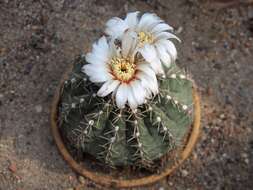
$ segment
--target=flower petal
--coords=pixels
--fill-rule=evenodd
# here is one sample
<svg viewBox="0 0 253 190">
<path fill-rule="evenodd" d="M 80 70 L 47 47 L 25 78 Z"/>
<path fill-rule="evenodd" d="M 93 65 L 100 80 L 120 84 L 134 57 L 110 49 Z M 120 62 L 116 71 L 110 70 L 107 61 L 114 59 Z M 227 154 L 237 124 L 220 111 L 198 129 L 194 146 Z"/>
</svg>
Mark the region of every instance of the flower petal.
<svg viewBox="0 0 253 190">
<path fill-rule="evenodd" d="M 128 13 L 124 21 L 126 22 L 126 24 L 130 27 L 128 28 L 134 29 L 138 23 L 138 19 L 139 11 L 134 12 Z"/>
<path fill-rule="evenodd" d="M 180 42 L 182 41 L 175 35 L 171 33 L 167 32 L 162 32 L 156 35 L 155 36 L 155 41 L 161 40 L 172 39 L 176 39 Z"/>
<path fill-rule="evenodd" d="M 156 78 L 155 72 L 150 68 L 149 64 L 139 64 L 138 66 L 137 64 L 137 69 L 140 70 L 145 73 L 149 76 L 153 78 Z"/>
<path fill-rule="evenodd" d="M 166 48 L 166 50 L 170 55 L 172 59 L 172 61 L 175 61 L 177 57 L 177 51 L 175 45 L 169 40 L 160 40 L 156 43 L 159 44 L 163 45 L 164 48 Z"/>
<path fill-rule="evenodd" d="M 143 104 L 145 99 L 146 93 L 145 89 L 142 87 L 141 82 L 140 80 L 136 80 L 134 81 L 130 84 L 132 88 L 132 90 L 134 97 L 138 104 L 139 105 Z"/>
<path fill-rule="evenodd" d="M 161 22 L 163 21 L 155 14 L 149 13 L 145 13 L 145 15 L 144 13 L 140 19 L 138 26 L 138 30 L 149 30 L 156 25 Z"/>
<path fill-rule="evenodd" d="M 131 109 L 136 109 L 138 107 L 138 103 L 135 98 L 133 92 L 132 86 L 130 84 L 129 88 L 128 97 L 128 103 Z"/>
<path fill-rule="evenodd" d="M 113 17 L 115 18 L 111 18 L 108 22 L 107 20 L 106 26 L 105 33 L 110 36 L 114 39 L 116 38 L 120 38 L 127 29 L 129 28 L 125 21 L 117 17 Z"/>
<path fill-rule="evenodd" d="M 157 53 L 153 45 L 148 44 L 147 43 L 144 47 L 139 50 L 142 55 L 147 62 L 150 63 L 151 68 L 152 67 L 156 74 L 163 74 L 164 72 L 160 61 L 158 57 L 157 58 Z"/>
<path fill-rule="evenodd" d="M 136 49 L 137 43 L 137 37 L 134 32 L 129 31 L 125 33 L 124 34 L 122 40 L 122 55 L 125 57 L 133 57 L 135 55 L 134 50 Z M 131 56 L 128 55 L 132 54 L 131 55 Z"/>
<path fill-rule="evenodd" d="M 143 72 L 139 72 L 136 77 L 137 78 L 141 81 L 142 86 L 146 89 L 150 96 L 150 92 L 154 94 L 157 94 L 158 92 L 158 83 L 156 77 L 155 79 L 150 77 L 150 76 L 146 74 Z"/>
<path fill-rule="evenodd" d="M 127 103 L 128 94 L 129 88 L 128 90 L 128 85 L 124 83 L 122 83 L 117 90 L 116 95 L 116 103 L 118 107 L 119 108 L 121 109 L 125 107 L 126 101 Z"/>
<path fill-rule="evenodd" d="M 159 23 L 161 24 L 157 24 L 151 31 L 152 34 L 159 33 L 164 31 L 168 31 L 167 30 L 169 31 L 174 29 L 173 28 L 167 24 L 165 23 Z"/>
<path fill-rule="evenodd" d="M 109 80 L 105 82 L 102 86 L 97 93 L 97 95 L 101 97 L 105 97 L 106 96 L 112 92 L 117 88 L 120 83 L 118 80 Z"/>
<path fill-rule="evenodd" d="M 162 43 L 156 43 L 155 45 L 157 53 L 159 57 L 162 61 L 163 63 L 166 67 L 170 67 L 172 60 L 171 56 L 167 51 L 167 50 L 166 46 Z"/>
<path fill-rule="evenodd" d="M 111 77 L 111 76 L 107 70 L 107 69 L 102 67 L 98 67 L 98 68 L 91 64 L 87 64 L 82 67 L 82 72 L 86 73 L 89 76 L 90 80 L 90 81 L 95 82 L 104 82 L 110 79 Z"/>
</svg>

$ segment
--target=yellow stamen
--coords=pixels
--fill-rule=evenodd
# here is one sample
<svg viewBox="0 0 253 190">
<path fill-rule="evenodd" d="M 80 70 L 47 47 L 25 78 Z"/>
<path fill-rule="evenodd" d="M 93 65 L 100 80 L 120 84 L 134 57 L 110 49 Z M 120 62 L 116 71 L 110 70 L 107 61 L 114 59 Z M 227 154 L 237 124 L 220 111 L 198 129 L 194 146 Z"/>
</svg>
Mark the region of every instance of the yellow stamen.
<svg viewBox="0 0 253 190">
<path fill-rule="evenodd" d="M 131 80 L 134 76 L 136 69 L 136 65 L 132 62 L 131 62 L 129 58 L 125 58 L 113 57 L 110 62 L 111 70 L 112 74 L 119 80 L 123 82 L 127 82 Z"/>
<path fill-rule="evenodd" d="M 139 45 L 142 46 L 146 43 L 150 43 L 149 44 L 154 42 L 154 38 L 152 34 L 141 31 L 141 32 L 138 33 L 138 35 Z"/>
</svg>

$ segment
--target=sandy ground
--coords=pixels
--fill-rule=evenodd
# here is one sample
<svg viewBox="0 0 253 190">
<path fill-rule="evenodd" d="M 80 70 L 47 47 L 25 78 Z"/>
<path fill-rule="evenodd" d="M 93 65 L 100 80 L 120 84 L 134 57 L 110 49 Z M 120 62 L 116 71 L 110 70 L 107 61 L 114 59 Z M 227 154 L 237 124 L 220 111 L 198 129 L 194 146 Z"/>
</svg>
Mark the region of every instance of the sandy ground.
<svg viewBox="0 0 253 190">
<path fill-rule="evenodd" d="M 136 10 L 155 12 L 170 24 L 175 27 L 177 34 L 182 40 L 181 44 L 177 43 L 179 54 L 178 64 L 192 74 L 199 88 L 202 98 L 202 132 L 201 137 L 190 159 L 170 177 L 154 185 L 144 189 L 210 190 L 229 189 L 243 190 L 252 189 L 253 183 L 253 80 L 253 6 L 238 4 L 226 8 L 203 1 L 191 0 L 170 1 L 164 0 L 141 0 L 137 1 L 111 0 L 104 1 L 94 0 L 86 1 L 76 0 L 0 0 L 0 190 L 56 190 L 65 189 L 69 190 L 83 186 L 79 189 L 104 189 L 72 172 L 59 154 L 51 136 L 49 118 L 50 106 L 54 92 L 63 73 L 75 56 L 91 46 L 92 42 L 103 34 L 104 22 L 112 16 L 124 16 L 127 12 Z"/>
</svg>

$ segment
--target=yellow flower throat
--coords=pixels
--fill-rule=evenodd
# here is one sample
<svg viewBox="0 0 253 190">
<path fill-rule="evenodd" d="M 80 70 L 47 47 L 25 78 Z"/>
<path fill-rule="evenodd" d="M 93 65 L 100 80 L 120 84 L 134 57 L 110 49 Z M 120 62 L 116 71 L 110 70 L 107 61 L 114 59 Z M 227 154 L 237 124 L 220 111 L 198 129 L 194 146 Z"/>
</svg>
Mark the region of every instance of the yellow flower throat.
<svg viewBox="0 0 253 190">
<path fill-rule="evenodd" d="M 141 31 L 141 32 L 138 33 L 138 37 L 139 45 L 142 46 L 146 43 L 150 43 L 149 44 L 154 42 L 154 38 L 152 34 Z"/>
<path fill-rule="evenodd" d="M 119 80 L 123 82 L 128 82 L 134 77 L 136 69 L 136 65 L 132 62 L 131 62 L 129 58 L 125 58 L 113 57 L 110 62 L 111 70 L 112 74 Z"/>
</svg>

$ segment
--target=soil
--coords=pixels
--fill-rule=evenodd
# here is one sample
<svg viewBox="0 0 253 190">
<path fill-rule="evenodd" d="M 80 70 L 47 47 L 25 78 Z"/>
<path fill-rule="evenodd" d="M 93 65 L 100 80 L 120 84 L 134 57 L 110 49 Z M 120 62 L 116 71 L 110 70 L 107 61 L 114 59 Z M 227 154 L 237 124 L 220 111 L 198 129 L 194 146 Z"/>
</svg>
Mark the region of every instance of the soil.
<svg viewBox="0 0 253 190">
<path fill-rule="evenodd" d="M 91 43 L 103 34 L 104 22 L 114 16 L 123 17 L 128 11 L 155 12 L 168 23 L 173 26 L 182 43 L 176 43 L 179 52 L 178 65 L 185 69 L 195 80 L 202 98 L 202 135 L 191 157 L 171 176 L 149 187 L 135 188 L 136 189 L 156 189 L 163 190 L 167 189 L 186 190 L 252 189 L 253 181 L 253 77 L 253 8 L 252 3 L 238 3 L 226 5 L 226 1 L 182 0 L 178 1 L 154 0 L 109 0 L 105 1 L 93 0 L 88 1 L 74 0 L 0 0 L 0 169 L 0 189 L 6 190 L 89 189 L 106 189 L 75 174 L 63 160 L 58 151 L 50 133 L 50 108 L 54 93 L 62 75 L 76 55 L 83 53 L 91 47 Z"/>
</svg>

